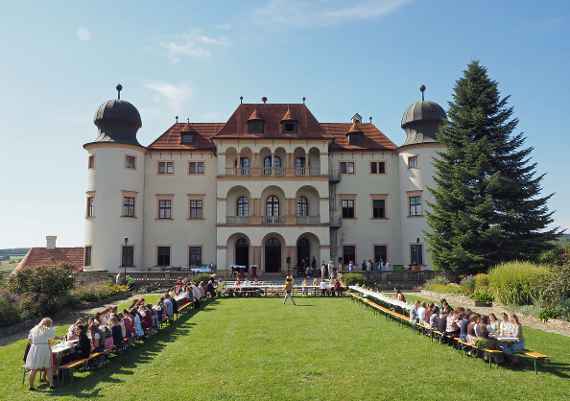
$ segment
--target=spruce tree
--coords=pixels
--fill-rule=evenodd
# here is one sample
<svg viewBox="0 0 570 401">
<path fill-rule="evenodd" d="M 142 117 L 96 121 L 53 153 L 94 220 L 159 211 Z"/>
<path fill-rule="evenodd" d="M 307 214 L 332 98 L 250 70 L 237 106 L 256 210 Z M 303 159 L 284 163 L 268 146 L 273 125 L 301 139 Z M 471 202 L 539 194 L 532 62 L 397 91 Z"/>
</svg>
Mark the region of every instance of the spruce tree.
<svg viewBox="0 0 570 401">
<path fill-rule="evenodd" d="M 498 263 L 510 260 L 536 260 L 541 252 L 551 248 L 559 233 L 559 228 L 547 228 L 552 222 L 552 215 L 547 206 L 547 202 L 552 195 L 541 196 L 541 181 L 544 176 L 536 174 L 536 166 L 531 157 L 532 147 L 526 147 L 524 133 L 513 134 L 519 123 L 518 119 L 513 117 L 513 108 L 508 105 L 509 96 L 501 97 L 497 83 L 489 78 L 486 68 L 475 60 L 465 69 L 463 77 L 456 82 L 452 101 L 449 105 L 448 120 L 438 131 L 438 140 L 447 147 L 434 162 L 436 187 L 431 189 L 435 198 L 427 217 L 430 230 L 427 235 L 435 267 L 454 273 L 472 273 L 481 272 Z"/>
</svg>

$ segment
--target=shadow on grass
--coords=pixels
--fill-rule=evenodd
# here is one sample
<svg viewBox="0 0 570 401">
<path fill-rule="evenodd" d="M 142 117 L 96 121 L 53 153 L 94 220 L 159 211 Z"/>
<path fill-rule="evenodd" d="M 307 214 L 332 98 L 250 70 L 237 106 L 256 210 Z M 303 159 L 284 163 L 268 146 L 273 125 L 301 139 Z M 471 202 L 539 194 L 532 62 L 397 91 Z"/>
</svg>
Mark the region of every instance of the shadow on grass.
<svg viewBox="0 0 570 401">
<path fill-rule="evenodd" d="M 174 325 L 162 329 L 157 334 L 117 355 L 109 358 L 109 363 L 93 371 L 88 371 L 86 376 L 75 376 L 72 381 L 62 385 L 52 392 L 45 395 L 54 398 L 65 396 L 73 396 L 79 399 L 92 399 L 101 397 L 100 393 L 102 389 L 96 387 L 103 383 L 120 383 L 125 382 L 116 375 L 135 375 L 137 367 L 153 361 L 169 343 L 175 342 L 176 340 L 189 334 L 192 327 L 197 324 L 188 321 L 197 313 L 207 313 L 216 309 L 217 300 L 212 300 L 203 304 L 200 309 L 191 311 L 181 316 Z"/>
</svg>

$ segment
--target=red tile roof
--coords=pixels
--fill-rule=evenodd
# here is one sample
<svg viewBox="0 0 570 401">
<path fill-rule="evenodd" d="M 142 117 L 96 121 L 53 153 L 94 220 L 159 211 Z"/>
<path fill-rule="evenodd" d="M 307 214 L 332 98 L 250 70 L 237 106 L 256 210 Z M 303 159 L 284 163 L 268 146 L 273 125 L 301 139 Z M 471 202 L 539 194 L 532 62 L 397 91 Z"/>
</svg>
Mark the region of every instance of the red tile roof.
<svg viewBox="0 0 570 401">
<path fill-rule="evenodd" d="M 215 151 L 215 146 L 211 139 L 215 135 L 224 127 L 225 123 L 175 123 L 162 134 L 162 135 L 147 147 L 151 150 L 206 150 Z M 192 144 L 181 144 L 181 133 L 191 133 L 196 135 Z"/>
<path fill-rule="evenodd" d="M 347 135 L 353 123 L 320 123 L 327 134 L 334 138 L 334 142 L 331 146 L 332 151 L 353 151 L 376 150 L 396 150 L 397 146 L 383 133 L 372 123 L 363 123 L 359 124 L 358 129 L 364 134 L 364 140 L 357 145 L 349 145 Z"/>
<path fill-rule="evenodd" d="M 318 139 L 333 140 L 331 151 L 395 150 L 397 146 L 372 123 L 360 123 L 355 128 L 351 122 L 343 123 L 319 123 L 305 104 L 270 104 L 240 104 L 226 123 L 175 123 L 164 132 L 161 136 L 148 146 L 149 150 L 165 151 L 190 150 L 215 151 L 216 147 L 213 140 L 217 138 L 232 138 L 255 139 L 261 138 L 300 139 Z M 247 121 L 253 117 L 265 120 L 265 132 L 261 134 L 250 134 L 247 130 Z M 280 127 L 282 120 L 290 118 L 295 119 L 298 123 L 297 133 L 282 133 Z M 351 130 L 357 129 L 363 133 L 364 139 L 357 145 L 349 145 L 346 134 Z M 181 134 L 187 132 L 196 135 L 192 144 L 181 144 Z"/>
<path fill-rule="evenodd" d="M 225 125 L 216 136 L 216 138 L 282 138 L 293 139 L 297 138 L 302 139 L 328 139 L 328 137 L 316 119 L 305 104 L 271 104 L 240 104 L 231 116 Z M 297 118 L 298 124 L 297 131 L 293 133 L 283 133 L 281 130 L 281 119 L 288 111 Z M 264 120 L 264 133 L 256 134 L 248 133 L 247 126 L 247 122 L 253 114 Z"/>
<path fill-rule="evenodd" d="M 84 247 L 59 247 L 52 249 L 48 249 L 44 247 L 32 247 L 18 265 L 17 269 L 40 267 L 41 266 L 49 266 L 65 264 L 71 266 L 74 271 L 82 271 L 84 266 Z"/>
</svg>

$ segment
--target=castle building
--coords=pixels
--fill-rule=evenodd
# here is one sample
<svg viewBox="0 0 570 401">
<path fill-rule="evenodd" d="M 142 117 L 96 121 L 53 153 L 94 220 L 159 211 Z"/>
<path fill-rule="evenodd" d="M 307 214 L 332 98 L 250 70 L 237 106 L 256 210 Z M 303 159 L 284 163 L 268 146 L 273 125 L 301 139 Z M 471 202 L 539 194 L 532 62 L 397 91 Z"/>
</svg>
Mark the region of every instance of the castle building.
<svg viewBox="0 0 570 401">
<path fill-rule="evenodd" d="M 363 260 L 388 262 L 392 265 L 430 267 L 430 257 L 424 241 L 427 203 L 433 200 L 428 188 L 434 185 L 433 159 L 442 148 L 434 134 L 445 117 L 445 111 L 436 103 L 422 100 L 411 105 L 404 113 L 401 124 L 406 136 L 403 146 L 397 146 L 370 121 L 364 122 L 358 113 L 349 122 L 331 123 L 318 122 L 305 103 L 275 104 L 263 98 L 261 103 L 241 103 L 226 122 L 210 123 L 176 122 L 148 146 L 141 145 L 135 136 L 142 123 L 138 109 L 120 97 L 101 104 L 95 115 L 98 137 L 83 146 L 87 152 L 86 229 L 84 262 L 86 270 L 120 271 L 125 266 L 137 270 L 215 264 L 219 270 L 235 265 L 256 265 L 259 273 L 282 272 L 306 262 L 352 261 L 359 266 Z"/>
</svg>

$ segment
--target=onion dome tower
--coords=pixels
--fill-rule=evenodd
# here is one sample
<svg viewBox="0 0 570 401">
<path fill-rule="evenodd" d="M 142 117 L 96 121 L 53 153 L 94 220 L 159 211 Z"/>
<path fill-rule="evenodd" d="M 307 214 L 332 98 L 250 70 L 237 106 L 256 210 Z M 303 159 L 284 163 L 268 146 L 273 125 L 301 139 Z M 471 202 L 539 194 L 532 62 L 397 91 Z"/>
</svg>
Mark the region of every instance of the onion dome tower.
<svg viewBox="0 0 570 401">
<path fill-rule="evenodd" d="M 424 100 L 424 93 L 426 89 L 426 85 L 421 85 L 420 89 L 422 100 L 414 103 L 407 108 L 402 117 L 401 126 L 406 131 L 406 139 L 404 145 L 416 144 L 421 143 L 437 142 L 436 135 L 438 129 L 441 124 L 446 118 L 446 114 L 442 107 L 437 103 Z"/>
<path fill-rule="evenodd" d="M 85 270 L 123 271 L 124 266 L 142 268 L 142 260 L 144 172 L 146 150 L 137 140 L 137 132 L 142 125 L 140 114 L 134 105 L 121 99 L 122 85 L 116 86 L 117 98 L 105 102 L 99 106 L 95 114 L 94 123 L 99 131 L 96 140 L 83 145 L 88 154 L 88 164 L 86 200 L 85 249 Z"/>
</svg>

